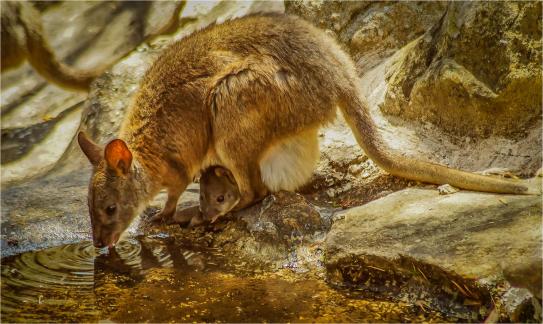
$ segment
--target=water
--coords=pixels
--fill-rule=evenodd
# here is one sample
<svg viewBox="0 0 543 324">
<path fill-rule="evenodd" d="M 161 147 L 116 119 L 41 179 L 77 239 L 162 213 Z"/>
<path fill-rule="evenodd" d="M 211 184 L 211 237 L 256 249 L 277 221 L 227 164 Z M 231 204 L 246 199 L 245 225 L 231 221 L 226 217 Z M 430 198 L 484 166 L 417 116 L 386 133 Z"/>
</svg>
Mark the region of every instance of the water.
<svg viewBox="0 0 543 324">
<path fill-rule="evenodd" d="M 227 257 L 217 250 L 181 247 L 166 235 L 121 241 L 114 252 L 96 251 L 90 242 L 85 242 L 25 253 L 2 260 L 1 316 L 3 322 L 93 322 L 102 321 L 125 322 L 168 322 L 218 321 L 227 322 L 340 322 L 445 321 L 440 313 L 416 306 L 387 301 L 359 299 L 347 291 L 338 291 L 327 285 L 320 274 L 311 272 L 300 274 L 287 269 L 270 270 L 261 269 L 242 260 Z"/>
</svg>

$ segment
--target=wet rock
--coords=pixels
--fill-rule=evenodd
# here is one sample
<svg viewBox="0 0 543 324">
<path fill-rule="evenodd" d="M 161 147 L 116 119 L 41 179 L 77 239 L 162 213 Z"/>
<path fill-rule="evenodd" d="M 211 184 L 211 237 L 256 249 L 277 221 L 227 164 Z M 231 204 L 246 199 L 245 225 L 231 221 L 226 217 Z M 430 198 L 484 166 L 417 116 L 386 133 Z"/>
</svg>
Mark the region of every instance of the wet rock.
<svg viewBox="0 0 543 324">
<path fill-rule="evenodd" d="M 281 242 L 289 244 L 303 241 L 304 237 L 313 235 L 317 232 L 322 232 L 326 230 L 326 224 L 315 208 L 311 206 L 303 196 L 294 193 L 282 191 L 269 196 L 261 204 L 256 212 L 252 210 L 242 211 L 240 216 L 247 224 L 249 231 L 263 240 L 276 243 Z"/>
<path fill-rule="evenodd" d="M 230 214 L 227 218 L 222 220 L 225 225 L 219 230 L 214 233 L 211 246 L 236 255 L 243 255 L 247 258 L 276 267 L 283 267 L 285 260 L 291 260 L 289 267 L 298 268 L 309 263 L 314 267 L 316 262 L 320 260 L 322 256 L 316 249 L 308 249 L 308 245 L 322 240 L 330 224 L 330 213 L 323 212 L 318 208 L 310 204 L 302 195 L 290 192 L 279 192 L 269 196 L 260 203 L 241 211 Z"/>
<path fill-rule="evenodd" d="M 526 289 L 512 288 L 505 293 L 502 298 L 504 302 L 504 310 L 511 322 L 541 322 L 541 306 L 540 301 L 537 301 Z"/>
<path fill-rule="evenodd" d="M 363 283 L 377 274 L 380 282 L 395 280 L 404 292 L 407 288 L 403 283 L 415 280 L 441 286 L 441 291 L 449 295 L 455 295 L 466 305 L 489 308 L 490 288 L 503 281 L 502 269 L 512 265 L 531 263 L 535 254 L 541 263 L 541 197 L 487 194 L 462 191 L 451 195 L 440 195 L 436 190 L 406 189 L 359 207 L 348 210 L 337 217 L 325 241 L 325 260 L 332 282 L 353 284 L 358 287 L 364 287 Z M 530 181 L 531 186 L 542 186 L 539 177 Z"/>
<path fill-rule="evenodd" d="M 2 190 L 1 208 L 2 212 L 1 235 L 1 253 L 3 257 L 26 251 L 44 248 L 61 244 L 82 241 L 91 239 L 91 228 L 86 203 L 87 186 L 90 174 L 82 171 L 75 174 L 70 174 L 49 179 L 44 179 L 10 187 Z M 18 244 L 9 244 L 14 241 Z"/>
</svg>

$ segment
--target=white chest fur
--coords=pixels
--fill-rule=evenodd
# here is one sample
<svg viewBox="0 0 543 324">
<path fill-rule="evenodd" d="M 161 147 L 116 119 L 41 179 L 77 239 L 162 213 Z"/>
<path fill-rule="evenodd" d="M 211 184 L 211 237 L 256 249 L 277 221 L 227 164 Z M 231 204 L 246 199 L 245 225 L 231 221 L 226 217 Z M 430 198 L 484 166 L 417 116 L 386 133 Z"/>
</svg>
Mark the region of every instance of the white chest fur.
<svg viewBox="0 0 543 324">
<path fill-rule="evenodd" d="M 263 158 L 260 162 L 260 166 L 263 183 L 273 192 L 281 190 L 293 191 L 307 183 L 316 167 L 320 156 L 319 146 L 317 134 L 319 130 L 315 129 L 301 133 L 295 137 L 292 137 L 277 144 L 266 151 Z"/>
</svg>

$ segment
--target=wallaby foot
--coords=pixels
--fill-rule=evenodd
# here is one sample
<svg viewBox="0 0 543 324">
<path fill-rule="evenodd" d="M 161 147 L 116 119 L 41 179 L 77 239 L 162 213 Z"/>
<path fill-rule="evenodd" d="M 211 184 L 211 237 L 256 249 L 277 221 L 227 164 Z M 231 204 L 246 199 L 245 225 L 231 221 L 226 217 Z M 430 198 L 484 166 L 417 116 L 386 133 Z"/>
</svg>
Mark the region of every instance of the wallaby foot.
<svg viewBox="0 0 543 324">
<path fill-rule="evenodd" d="M 205 223 L 207 223 L 206 222 L 201 213 L 198 213 L 198 214 L 191 218 L 190 222 L 187 227 L 187 228 L 191 228 L 199 226 Z"/>
<path fill-rule="evenodd" d="M 164 210 L 161 210 L 161 211 L 154 215 L 150 218 L 150 222 L 155 223 L 161 223 L 165 222 L 167 223 L 170 218 L 172 218 L 175 211 L 171 212 L 172 211 L 168 212 Z"/>
<path fill-rule="evenodd" d="M 455 193 L 461 190 L 457 188 L 448 184 L 443 184 L 445 185 L 442 185 L 437 188 L 439 192 L 440 195 L 446 195 Z"/>
<path fill-rule="evenodd" d="M 162 211 L 152 217 L 151 217 L 150 221 L 154 223 L 160 223 L 164 222 L 169 223 L 170 219 L 174 217 L 176 210 L 177 202 L 182 192 L 176 188 L 174 189 L 168 189 L 168 197 L 165 205 Z"/>
<path fill-rule="evenodd" d="M 178 211 L 171 217 L 166 220 L 166 223 L 169 225 L 174 224 L 178 224 L 182 226 L 190 226 L 191 223 L 194 218 L 201 218 L 201 214 L 199 210 L 199 206 L 194 206 L 192 207 L 186 208 Z"/>
</svg>

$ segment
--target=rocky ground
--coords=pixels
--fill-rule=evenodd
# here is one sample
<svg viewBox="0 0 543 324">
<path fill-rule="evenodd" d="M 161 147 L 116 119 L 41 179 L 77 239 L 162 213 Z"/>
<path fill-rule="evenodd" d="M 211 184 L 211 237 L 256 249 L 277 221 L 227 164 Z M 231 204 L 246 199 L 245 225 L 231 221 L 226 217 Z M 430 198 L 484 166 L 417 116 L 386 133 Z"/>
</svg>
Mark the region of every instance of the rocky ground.
<svg viewBox="0 0 543 324">
<path fill-rule="evenodd" d="M 209 24 L 263 10 L 286 11 L 304 17 L 335 36 L 355 60 L 375 120 L 390 147 L 407 155 L 470 171 L 505 168 L 537 190 L 541 188 L 541 178 L 536 175 L 541 165 L 541 2 L 504 3 L 352 2 L 291 1 L 287 2 L 223 2 L 189 3 L 182 9 L 179 29 L 171 35 L 147 38 L 163 21 L 152 14 L 168 8 L 168 2 L 140 9 L 92 2 L 81 7 L 69 2 L 47 6 L 42 13 L 47 35 L 58 54 L 68 63 L 83 68 L 105 61 L 114 65 L 95 81 L 89 94 L 68 92 L 45 82 L 27 65 L 2 75 L 2 230 L 2 257 L 34 249 L 91 239 L 86 197 L 90 166 L 73 140 L 79 128 L 102 144 L 115 137 L 127 106 L 146 68 L 167 44 Z M 222 248 L 227 253 L 241 254 L 252 262 L 303 271 L 322 264 L 329 284 L 421 303 L 420 307 L 465 308 L 473 311 L 475 320 L 541 321 L 541 196 L 521 196 L 463 192 L 441 195 L 436 187 L 389 176 L 364 155 L 340 116 L 337 122 L 320 132 L 321 161 L 311 183 L 297 193 L 281 192 L 267 198 L 262 203 L 231 216 L 215 227 L 188 230 L 173 226 L 151 226 L 144 219 L 165 201 L 164 193 L 157 197 L 143 217 L 133 225 L 128 235 L 169 233 L 190 243 Z M 197 185 L 192 185 L 178 204 L 180 208 L 198 204 Z M 145 11 L 147 19 L 137 18 Z M 127 28 L 138 22 L 140 28 Z"/>
</svg>

